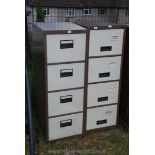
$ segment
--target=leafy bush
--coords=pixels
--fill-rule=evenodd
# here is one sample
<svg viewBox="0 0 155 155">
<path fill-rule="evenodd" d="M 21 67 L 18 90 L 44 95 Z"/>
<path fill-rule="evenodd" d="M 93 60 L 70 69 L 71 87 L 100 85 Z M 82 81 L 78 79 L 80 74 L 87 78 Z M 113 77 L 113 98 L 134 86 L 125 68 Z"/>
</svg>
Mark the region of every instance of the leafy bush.
<svg viewBox="0 0 155 155">
<path fill-rule="evenodd" d="M 37 16 L 36 21 L 39 22 L 44 22 L 44 13 L 42 5 L 42 0 L 37 0 L 37 6 L 36 10 L 37 12 Z"/>
</svg>

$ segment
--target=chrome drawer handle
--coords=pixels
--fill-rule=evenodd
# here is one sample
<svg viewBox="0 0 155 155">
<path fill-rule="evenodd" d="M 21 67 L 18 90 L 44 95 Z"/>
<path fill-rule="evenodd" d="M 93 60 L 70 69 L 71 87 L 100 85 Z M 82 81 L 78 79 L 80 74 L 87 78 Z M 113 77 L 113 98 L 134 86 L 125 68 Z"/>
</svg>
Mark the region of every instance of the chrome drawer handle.
<svg viewBox="0 0 155 155">
<path fill-rule="evenodd" d="M 98 98 L 98 102 L 107 101 L 108 101 L 108 96 L 104 97 L 100 97 Z"/>
<path fill-rule="evenodd" d="M 66 120 L 60 121 L 60 127 L 62 128 L 63 127 L 72 126 L 72 119 L 68 119 L 70 120 Z"/>
<path fill-rule="evenodd" d="M 106 72 L 104 73 L 99 73 L 99 78 L 110 77 L 110 72 Z"/>
<path fill-rule="evenodd" d="M 66 96 L 61 96 L 60 99 L 60 103 L 65 103 L 72 102 L 73 98 L 73 96 L 72 95 L 68 95 Z"/>
<path fill-rule="evenodd" d="M 103 119 L 105 120 L 98 120 L 96 123 L 96 125 L 106 124 L 107 123 L 107 119 Z"/>
<path fill-rule="evenodd" d="M 68 77 L 73 76 L 73 69 L 62 69 L 64 70 L 60 70 L 60 77 Z"/>
<path fill-rule="evenodd" d="M 112 51 L 112 46 L 104 46 L 100 47 L 100 52 L 103 52 Z"/>
<path fill-rule="evenodd" d="M 62 49 L 73 48 L 74 46 L 74 41 L 72 40 L 61 40 L 60 43 L 60 49 Z"/>
</svg>

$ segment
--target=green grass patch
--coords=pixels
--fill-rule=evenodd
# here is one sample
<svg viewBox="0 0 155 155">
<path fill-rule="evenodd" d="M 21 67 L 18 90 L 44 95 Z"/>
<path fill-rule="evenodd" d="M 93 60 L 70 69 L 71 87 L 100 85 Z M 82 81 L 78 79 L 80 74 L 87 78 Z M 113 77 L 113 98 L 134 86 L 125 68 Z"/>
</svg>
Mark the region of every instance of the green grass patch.
<svg viewBox="0 0 155 155">
<path fill-rule="evenodd" d="M 129 136 L 128 131 L 124 130 L 120 125 L 118 128 L 107 131 L 99 132 L 93 132 L 88 134 L 84 137 L 80 137 L 65 139 L 66 138 L 57 141 L 54 143 L 49 142 L 45 141 L 39 129 L 39 127 L 36 123 L 37 128 L 34 130 L 37 131 L 37 132 L 35 136 L 36 142 L 36 154 L 39 155 L 66 155 L 64 154 L 71 155 L 99 155 L 128 155 L 129 149 Z M 26 136 L 26 155 L 29 155 L 29 145 L 27 135 Z"/>
</svg>

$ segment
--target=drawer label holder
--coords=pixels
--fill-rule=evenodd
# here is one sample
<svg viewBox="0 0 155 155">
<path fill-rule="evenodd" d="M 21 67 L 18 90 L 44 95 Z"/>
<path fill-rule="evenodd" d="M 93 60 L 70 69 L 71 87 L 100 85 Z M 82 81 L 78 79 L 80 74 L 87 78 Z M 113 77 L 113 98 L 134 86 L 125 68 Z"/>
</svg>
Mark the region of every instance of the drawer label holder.
<svg viewBox="0 0 155 155">
<path fill-rule="evenodd" d="M 60 77 L 68 77 L 73 76 L 73 69 L 62 69 L 64 70 L 60 70 Z"/>
<path fill-rule="evenodd" d="M 98 98 L 98 102 L 107 101 L 108 101 L 108 96 L 104 97 L 100 97 Z"/>
<path fill-rule="evenodd" d="M 106 72 L 104 73 L 99 73 L 99 78 L 110 77 L 110 72 Z"/>
<path fill-rule="evenodd" d="M 60 121 L 60 127 L 62 128 L 63 127 L 72 126 L 72 119 L 68 119 L 70 120 L 66 120 Z"/>
<path fill-rule="evenodd" d="M 100 48 L 100 52 L 112 51 L 112 46 L 103 46 L 101 47 Z"/>
<path fill-rule="evenodd" d="M 60 103 L 65 103 L 72 102 L 73 98 L 73 96 L 72 95 L 68 95 L 66 96 L 61 96 L 60 99 Z"/>
<path fill-rule="evenodd" d="M 74 40 L 61 40 L 60 43 L 60 49 L 64 49 L 73 48 L 74 46 Z"/>
<path fill-rule="evenodd" d="M 106 124 L 107 123 L 107 119 L 103 119 L 105 120 L 98 120 L 96 123 L 96 125 Z"/>
</svg>

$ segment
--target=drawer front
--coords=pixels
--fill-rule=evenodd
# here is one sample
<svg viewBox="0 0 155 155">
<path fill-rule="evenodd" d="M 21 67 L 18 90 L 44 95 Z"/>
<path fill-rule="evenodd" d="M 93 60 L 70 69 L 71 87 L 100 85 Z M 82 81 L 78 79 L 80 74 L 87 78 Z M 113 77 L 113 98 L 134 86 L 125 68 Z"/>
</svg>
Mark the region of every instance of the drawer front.
<svg viewBox="0 0 155 155">
<path fill-rule="evenodd" d="M 76 63 L 74 64 L 53 65 L 49 65 L 48 68 L 48 91 L 60 90 L 63 89 L 79 87 L 83 87 L 84 85 L 84 63 Z"/>
<path fill-rule="evenodd" d="M 112 106 L 107 106 L 95 108 L 89 109 L 87 111 L 87 125 L 86 129 L 89 130 L 99 128 L 111 126 L 116 125 L 117 115 L 117 105 L 110 105 Z"/>
<path fill-rule="evenodd" d="M 54 63 L 61 62 L 76 61 L 85 60 L 85 54 L 86 38 L 86 34 L 65 34 L 61 35 L 57 34 L 58 35 L 47 35 L 47 63 Z"/>
<path fill-rule="evenodd" d="M 48 93 L 48 116 L 53 116 L 58 115 L 71 113 L 81 111 L 83 111 L 83 102 L 84 90 L 82 89 L 76 89 L 78 90 L 73 90 L 57 92 L 53 93 Z"/>
<path fill-rule="evenodd" d="M 113 103 L 117 103 L 118 101 L 119 84 L 119 82 L 110 82 L 106 83 L 92 84 L 88 85 L 88 102 L 87 106 L 90 107 L 94 106 L 105 105 Z"/>
<path fill-rule="evenodd" d="M 94 30 L 90 31 L 90 37 L 89 52 L 89 56 L 100 56 L 111 55 L 115 55 L 122 54 L 123 37 L 124 33 L 124 29 L 112 29 L 110 30 Z"/>
<path fill-rule="evenodd" d="M 120 74 L 121 60 L 121 56 L 116 56 L 118 57 L 107 57 L 103 58 L 89 59 L 89 74 L 88 81 L 89 83 L 94 82 L 104 81 L 115 80 L 119 80 L 120 78 Z"/>
<path fill-rule="evenodd" d="M 83 113 L 77 113 L 79 114 L 75 114 L 63 116 L 54 118 L 50 118 L 49 121 L 49 140 L 55 140 L 61 138 L 67 137 L 79 134 L 83 133 L 82 132 L 83 117 Z"/>
</svg>

